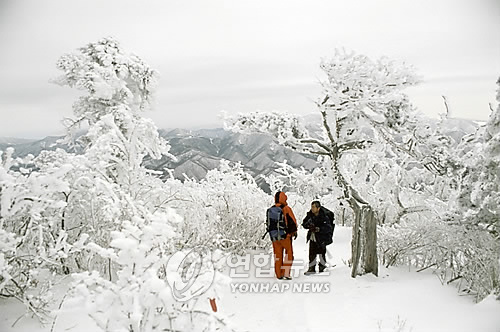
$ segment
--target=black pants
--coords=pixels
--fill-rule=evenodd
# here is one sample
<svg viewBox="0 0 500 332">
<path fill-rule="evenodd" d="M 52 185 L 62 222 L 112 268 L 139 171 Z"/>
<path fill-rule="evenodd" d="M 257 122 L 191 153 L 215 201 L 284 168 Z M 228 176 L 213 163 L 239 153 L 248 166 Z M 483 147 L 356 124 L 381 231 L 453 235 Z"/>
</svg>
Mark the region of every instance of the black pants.
<svg viewBox="0 0 500 332">
<path fill-rule="evenodd" d="M 313 241 L 309 241 L 309 269 L 314 269 L 316 264 L 316 256 L 319 255 L 319 269 L 322 270 L 327 267 L 326 266 L 326 247 L 321 247 L 317 242 Z"/>
</svg>

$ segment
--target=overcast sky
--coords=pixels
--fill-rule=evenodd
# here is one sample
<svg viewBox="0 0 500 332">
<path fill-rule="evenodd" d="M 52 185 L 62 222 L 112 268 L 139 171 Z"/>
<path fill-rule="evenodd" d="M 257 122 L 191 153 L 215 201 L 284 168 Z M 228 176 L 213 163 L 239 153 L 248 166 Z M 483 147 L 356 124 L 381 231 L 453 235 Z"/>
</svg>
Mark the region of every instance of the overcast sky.
<svg viewBox="0 0 500 332">
<path fill-rule="evenodd" d="M 324 78 L 318 67 L 320 59 L 329 56 L 338 47 L 375 57 L 384 55 L 413 64 L 425 80 L 421 85 L 408 91 L 415 105 L 426 114 L 435 116 L 444 110 L 441 94 L 448 96 L 455 117 L 485 120 L 489 114 L 489 102 L 495 107 L 496 81 L 500 74 L 500 0 L 494 0 L 342 0 L 279 0 L 166 0 L 160 1 L 80 0 L 0 0 L 0 136 L 36 138 L 64 133 L 61 119 L 72 115 L 71 105 L 82 92 L 48 83 L 50 79 L 60 75 L 54 65 L 60 56 L 105 36 L 112 36 L 119 40 L 126 51 L 137 54 L 161 74 L 155 109 L 146 113 L 161 128 L 186 127 L 220 127 L 219 111 L 238 112 L 281 110 L 302 114 L 315 111 L 313 102 L 319 95 L 318 80 Z"/>
</svg>

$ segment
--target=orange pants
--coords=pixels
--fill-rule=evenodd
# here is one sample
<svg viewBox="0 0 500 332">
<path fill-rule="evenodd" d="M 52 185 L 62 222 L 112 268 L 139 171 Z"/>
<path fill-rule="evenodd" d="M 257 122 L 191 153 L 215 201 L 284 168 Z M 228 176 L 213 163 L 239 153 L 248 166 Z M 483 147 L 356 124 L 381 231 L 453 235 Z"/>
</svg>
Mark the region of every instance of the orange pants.
<svg viewBox="0 0 500 332">
<path fill-rule="evenodd" d="M 286 277 L 290 277 L 290 272 L 293 261 L 293 254 L 292 239 L 290 235 L 287 235 L 287 238 L 277 241 L 272 242 L 273 246 L 273 250 L 275 259 L 275 265 L 274 263 L 275 273 L 277 278 Z M 283 257 L 283 250 L 286 253 Z"/>
</svg>

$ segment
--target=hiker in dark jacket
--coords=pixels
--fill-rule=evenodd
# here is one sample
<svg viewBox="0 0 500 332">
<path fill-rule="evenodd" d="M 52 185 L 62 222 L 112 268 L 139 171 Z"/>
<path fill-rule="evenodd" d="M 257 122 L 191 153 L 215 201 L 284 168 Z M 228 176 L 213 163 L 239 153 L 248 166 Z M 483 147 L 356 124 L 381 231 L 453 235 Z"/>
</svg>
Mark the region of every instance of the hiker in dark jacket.
<svg viewBox="0 0 500 332">
<path fill-rule="evenodd" d="M 333 242 L 333 233 L 335 225 L 334 222 L 334 213 L 324 207 L 322 207 L 319 201 L 313 201 L 311 204 L 311 209 L 307 214 L 303 221 L 302 226 L 308 230 L 306 243 L 309 240 L 309 267 L 305 274 L 316 273 L 315 267 L 316 265 L 316 256 L 319 255 L 319 272 L 323 272 L 326 267 L 326 246 Z"/>
</svg>

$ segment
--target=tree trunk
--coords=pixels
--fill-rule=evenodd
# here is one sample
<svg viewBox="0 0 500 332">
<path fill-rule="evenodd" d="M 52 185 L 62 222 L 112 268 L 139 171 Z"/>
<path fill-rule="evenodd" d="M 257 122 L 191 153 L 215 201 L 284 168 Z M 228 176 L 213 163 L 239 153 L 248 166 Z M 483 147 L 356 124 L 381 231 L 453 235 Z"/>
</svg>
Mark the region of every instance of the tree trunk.
<svg viewBox="0 0 500 332">
<path fill-rule="evenodd" d="M 361 222 L 361 211 L 357 204 L 351 204 L 354 214 L 354 224 L 352 228 L 351 254 L 351 262 L 352 264 L 351 277 L 355 278 L 359 273 L 359 267 L 361 256 L 361 248 L 362 244 L 361 240 L 362 236 L 362 227 L 360 226 Z"/>
<path fill-rule="evenodd" d="M 376 230 L 377 226 L 376 218 L 372 208 L 347 182 L 339 168 L 339 163 L 341 156 L 337 142 L 339 141 L 339 134 L 341 130 L 341 124 L 335 115 L 335 123 L 336 125 L 335 138 L 332 132 L 327 117 L 327 113 L 325 109 L 321 109 L 322 121 L 330 142 L 330 146 L 321 146 L 327 150 L 332 163 L 332 170 L 338 184 L 343 191 L 344 199 L 348 202 L 354 213 L 355 219 L 352 232 L 352 241 L 351 243 L 352 255 L 351 259 L 352 263 L 352 268 L 351 275 L 353 278 L 359 275 L 367 273 L 372 273 L 378 277 L 377 238 Z M 323 106 L 328 99 L 327 97 L 322 104 Z"/>
<path fill-rule="evenodd" d="M 352 264 L 351 276 L 354 278 L 358 275 L 369 273 L 372 273 L 376 276 L 378 276 L 377 238 L 377 221 L 373 210 L 369 204 L 361 200 L 357 199 L 355 195 L 348 200 L 353 210 L 355 219 L 352 231 L 352 240 L 351 244 L 352 256 L 351 260 Z"/>
<path fill-rule="evenodd" d="M 378 277 L 377 235 L 377 220 L 374 212 L 370 204 L 361 197 L 354 188 L 349 185 L 343 176 L 339 171 L 337 163 L 338 161 L 332 153 L 333 167 L 334 174 L 336 174 L 339 187 L 343 189 L 344 198 L 348 203 L 354 213 L 354 224 L 352 230 L 352 240 L 351 244 L 352 258 L 351 256 L 352 267 L 351 276 L 353 277 L 367 273 L 372 273 Z"/>
<path fill-rule="evenodd" d="M 341 217 L 342 221 L 342 226 L 345 226 L 345 207 L 343 207 L 342 210 L 342 219 Z"/>
<path fill-rule="evenodd" d="M 378 276 L 378 267 L 377 244 L 377 220 L 374 212 L 371 206 L 367 205 L 363 207 L 362 214 L 366 230 L 365 235 L 365 244 L 363 252 L 363 267 L 365 273 L 372 273 L 376 276 Z"/>
</svg>

